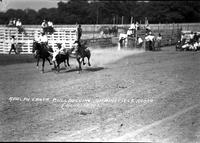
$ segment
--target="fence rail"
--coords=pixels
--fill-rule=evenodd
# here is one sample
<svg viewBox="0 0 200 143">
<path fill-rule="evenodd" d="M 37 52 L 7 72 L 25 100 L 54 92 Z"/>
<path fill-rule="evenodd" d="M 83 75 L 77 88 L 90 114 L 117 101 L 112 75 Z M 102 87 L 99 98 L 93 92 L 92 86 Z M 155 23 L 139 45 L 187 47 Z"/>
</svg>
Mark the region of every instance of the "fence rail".
<svg viewBox="0 0 200 143">
<path fill-rule="evenodd" d="M 40 36 L 41 30 L 41 28 L 25 28 L 26 34 L 23 33 L 21 34 L 18 33 L 18 29 L 16 28 L 4 27 L 0 27 L 0 53 L 8 53 L 10 49 L 11 45 L 10 38 L 13 34 L 16 38 L 16 42 L 22 44 L 22 46 L 19 50 L 21 54 L 31 54 L 32 52 L 32 50 L 33 40 Z M 49 40 L 49 45 L 53 47 L 51 48 L 55 48 L 57 46 L 56 43 L 61 43 L 67 48 L 71 48 L 73 43 L 77 38 L 77 30 L 74 26 L 74 28 L 55 28 L 56 32 L 55 32 L 52 34 L 47 34 L 48 42 Z"/>
<path fill-rule="evenodd" d="M 18 34 L 17 28 L 13 28 L 7 27 L 4 25 L 0 25 L 0 53 L 8 53 L 10 48 L 10 37 L 11 35 L 15 35 L 17 39 L 16 40 L 21 43 L 23 44 L 21 49 L 21 53 L 24 54 L 30 54 L 32 50 L 32 43 L 34 38 L 38 36 L 41 30 L 41 26 L 39 25 L 24 25 L 24 27 L 28 36 L 27 36 L 23 34 Z M 162 44 L 162 46 L 169 45 L 175 43 L 179 37 L 180 29 L 184 31 L 200 31 L 200 23 L 173 23 L 169 24 L 150 24 L 150 26 L 152 30 L 155 34 L 161 33 L 163 37 Z M 101 27 L 106 26 L 111 27 L 116 25 L 119 29 L 119 33 L 130 26 L 130 24 L 121 24 L 115 25 L 111 24 L 99 25 L 94 25 L 90 24 L 92 25 L 82 25 L 83 32 L 82 39 L 89 41 L 93 47 L 95 44 L 104 46 L 102 47 L 109 46 L 113 43 L 112 42 L 111 37 L 105 38 L 102 38 L 100 32 Z M 71 48 L 73 42 L 77 39 L 76 25 L 55 25 L 56 32 L 52 35 L 48 35 L 49 44 L 55 49 L 56 43 L 63 43 L 63 46 Z M 104 41 L 102 43 L 101 37 Z M 144 27 L 144 24 L 140 25 Z M 145 34 L 140 34 L 143 35 Z M 108 39 L 110 40 L 105 40 Z"/>
</svg>

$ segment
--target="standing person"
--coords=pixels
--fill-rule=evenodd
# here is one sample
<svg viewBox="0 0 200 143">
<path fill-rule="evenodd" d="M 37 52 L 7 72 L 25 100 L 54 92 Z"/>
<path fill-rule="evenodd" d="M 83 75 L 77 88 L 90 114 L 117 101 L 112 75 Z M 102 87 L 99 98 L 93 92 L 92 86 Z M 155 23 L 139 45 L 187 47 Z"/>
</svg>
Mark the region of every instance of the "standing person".
<svg viewBox="0 0 200 143">
<path fill-rule="evenodd" d="M 151 31 L 150 25 L 148 23 L 145 27 L 146 28 L 146 32 L 148 35 Z"/>
<path fill-rule="evenodd" d="M 10 55 L 11 53 L 11 52 L 13 49 L 16 55 L 17 53 L 16 49 L 15 36 L 11 36 L 11 48 L 9 52 Z"/>
<path fill-rule="evenodd" d="M 157 43 L 157 47 L 160 51 L 162 37 L 160 33 L 159 34 L 157 38 L 156 37 Z"/>
<path fill-rule="evenodd" d="M 181 36 L 181 45 L 184 45 L 186 41 L 186 38 L 185 33 L 182 33 Z"/>
<path fill-rule="evenodd" d="M 146 41 L 146 45 L 145 49 L 150 50 L 154 50 L 154 38 L 155 38 L 153 34 L 150 32 L 148 33 L 150 34 L 146 34 L 145 41 Z"/>
<path fill-rule="evenodd" d="M 132 34 L 130 34 L 132 38 L 134 36 L 135 38 L 136 32 L 136 25 L 133 23 L 132 23 L 129 29 L 130 30 L 132 31 L 130 33 Z M 128 33 L 127 32 L 127 34 L 128 34 Z"/>
<path fill-rule="evenodd" d="M 78 33 L 78 39 L 77 39 L 80 43 L 80 41 L 82 34 L 82 29 L 80 23 L 77 29 Z"/>
<path fill-rule="evenodd" d="M 142 47 L 143 41 L 141 37 L 137 37 L 137 45 L 140 49 Z"/>
</svg>

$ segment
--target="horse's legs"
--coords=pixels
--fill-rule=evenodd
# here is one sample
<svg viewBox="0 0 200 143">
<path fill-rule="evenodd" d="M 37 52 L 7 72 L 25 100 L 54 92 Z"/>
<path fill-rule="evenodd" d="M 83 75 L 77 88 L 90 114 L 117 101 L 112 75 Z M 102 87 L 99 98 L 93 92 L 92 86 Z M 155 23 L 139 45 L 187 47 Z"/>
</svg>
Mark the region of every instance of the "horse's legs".
<svg viewBox="0 0 200 143">
<path fill-rule="evenodd" d="M 44 73 L 44 68 L 45 62 L 45 58 L 43 58 L 42 69 L 42 73 Z"/>
<path fill-rule="evenodd" d="M 46 58 L 50 65 L 52 65 L 52 63 L 49 58 L 48 56 L 47 58 Z"/>
<path fill-rule="evenodd" d="M 81 65 L 81 63 L 80 58 L 77 58 L 77 59 L 79 66 L 79 72 L 82 70 Z"/>
<path fill-rule="evenodd" d="M 54 67 L 54 69 L 56 69 L 56 65 L 55 61 L 53 61 Z"/>
<path fill-rule="evenodd" d="M 90 56 L 92 55 L 88 54 L 90 55 L 87 55 L 88 62 L 88 66 L 91 66 L 90 61 Z"/>
<path fill-rule="evenodd" d="M 84 57 L 82 57 L 83 66 L 84 65 L 86 64 L 84 60 Z"/>
<path fill-rule="evenodd" d="M 67 67 L 66 62 L 64 59 L 64 66 Z"/>
<path fill-rule="evenodd" d="M 61 71 L 60 70 L 60 63 L 58 63 L 57 66 L 57 72 Z"/>
<path fill-rule="evenodd" d="M 69 60 L 69 56 L 67 56 L 67 59 L 66 57 L 68 67 L 70 67 Z"/>
<path fill-rule="evenodd" d="M 40 59 L 38 55 L 37 60 L 37 65 L 36 66 L 38 70 L 39 67 L 39 61 Z"/>
</svg>

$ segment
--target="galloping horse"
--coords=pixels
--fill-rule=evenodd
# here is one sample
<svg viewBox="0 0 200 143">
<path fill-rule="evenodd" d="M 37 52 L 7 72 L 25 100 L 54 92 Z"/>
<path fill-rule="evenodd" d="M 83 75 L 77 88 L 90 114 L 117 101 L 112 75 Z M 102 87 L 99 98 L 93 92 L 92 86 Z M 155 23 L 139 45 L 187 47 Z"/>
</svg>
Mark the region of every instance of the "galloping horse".
<svg viewBox="0 0 200 143">
<path fill-rule="evenodd" d="M 77 46 L 72 48 L 73 49 L 68 50 L 68 52 L 69 56 L 73 58 L 75 57 L 79 65 L 79 72 L 82 70 L 81 65 L 83 61 L 83 65 L 85 65 L 84 58 L 87 57 L 88 61 L 88 65 L 91 66 L 90 61 L 91 53 L 89 49 L 88 48 L 87 46 L 86 48 L 86 43 L 82 44 L 80 42 L 76 41 L 73 43 L 77 43 Z M 75 54 L 73 54 L 73 51 L 75 51 Z"/>
<path fill-rule="evenodd" d="M 83 61 L 83 65 L 85 65 L 84 58 L 87 57 L 88 61 L 88 65 L 91 66 L 90 61 L 91 53 L 89 49 L 84 45 L 87 43 L 81 44 L 77 41 L 74 42 L 77 43 L 77 46 L 73 46 L 72 48 L 68 49 L 63 49 L 63 53 L 59 53 L 56 57 L 57 66 L 56 66 L 58 73 L 60 70 L 60 65 L 63 61 L 65 64 L 65 60 L 67 60 L 67 64 L 70 68 L 69 59 L 69 57 L 73 58 L 77 58 L 76 59 L 79 65 L 79 73 L 82 70 L 81 65 Z M 57 45 L 60 46 L 62 45 L 58 43 Z M 65 66 L 66 68 L 66 63 Z"/>
<path fill-rule="evenodd" d="M 50 59 L 51 55 L 50 53 L 53 53 L 53 49 L 51 48 L 44 47 L 39 43 L 37 41 L 33 41 L 33 46 L 32 53 L 35 53 L 35 57 L 37 58 L 37 69 L 39 65 L 39 60 L 41 59 L 43 60 L 42 67 L 42 73 L 44 73 L 45 58 L 47 61 L 48 59 L 49 64 L 52 65 L 52 62 L 51 64 L 49 57 Z"/>
<path fill-rule="evenodd" d="M 68 65 L 70 68 L 69 59 L 69 52 L 70 54 L 72 49 L 65 49 L 67 48 L 63 49 L 63 52 L 58 54 L 57 56 L 56 54 L 55 60 L 56 58 L 57 65 L 54 67 L 56 67 L 58 72 L 60 71 L 60 65 L 63 61 L 66 68 L 67 66 Z M 61 46 L 61 43 L 57 43 L 57 45 L 59 48 L 60 50 Z M 66 64 L 66 59 L 67 61 L 67 65 Z"/>
</svg>

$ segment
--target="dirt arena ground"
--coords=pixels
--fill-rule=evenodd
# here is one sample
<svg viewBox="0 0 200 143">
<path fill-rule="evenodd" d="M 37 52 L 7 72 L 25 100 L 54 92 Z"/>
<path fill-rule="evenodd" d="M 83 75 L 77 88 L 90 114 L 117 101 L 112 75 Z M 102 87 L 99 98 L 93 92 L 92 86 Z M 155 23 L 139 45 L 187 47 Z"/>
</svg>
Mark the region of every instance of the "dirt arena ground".
<svg viewBox="0 0 200 143">
<path fill-rule="evenodd" d="M 36 68 L 36 64 L 31 56 L 19 55 L 0 55 L 0 88 L 1 86 L 0 94 L 1 98 L 0 109 L 0 137 L 1 141 L 117 141 L 179 143 L 195 143 L 200 142 L 200 110 L 199 106 L 200 92 L 200 52 L 185 52 L 175 51 L 175 47 L 164 47 L 160 52 L 148 52 L 132 50 L 118 51 L 114 48 L 110 48 L 106 50 L 96 49 L 92 49 L 91 67 L 85 66 L 81 74 L 78 74 L 76 70 L 77 63 L 74 59 L 70 59 L 71 69 L 62 68 L 61 73 L 52 72 L 50 66 L 47 62 L 45 68 L 45 73 L 43 74 Z M 10 60 L 5 61 L 5 58 Z"/>
</svg>

